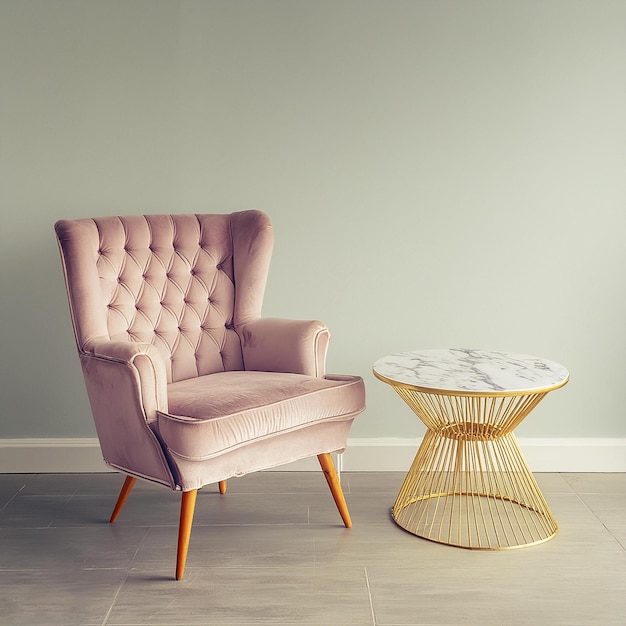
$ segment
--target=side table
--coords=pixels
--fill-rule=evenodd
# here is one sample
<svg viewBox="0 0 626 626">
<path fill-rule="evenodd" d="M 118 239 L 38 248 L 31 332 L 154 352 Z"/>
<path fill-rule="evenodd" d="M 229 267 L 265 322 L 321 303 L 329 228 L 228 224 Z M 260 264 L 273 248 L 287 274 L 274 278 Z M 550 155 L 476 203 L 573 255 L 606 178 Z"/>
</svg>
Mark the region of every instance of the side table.
<svg viewBox="0 0 626 626">
<path fill-rule="evenodd" d="M 513 431 L 549 392 L 567 384 L 569 372 L 559 364 L 537 357 L 510 353 L 464 349 L 443 349 L 399 353 L 379 359 L 372 368 L 377 378 L 393 387 L 428 428 L 392 510 L 392 517 L 399 526 L 420 537 L 453 546 L 475 549 L 506 549 L 533 545 L 549 540 L 557 533 L 558 526 L 521 452 Z"/>
</svg>

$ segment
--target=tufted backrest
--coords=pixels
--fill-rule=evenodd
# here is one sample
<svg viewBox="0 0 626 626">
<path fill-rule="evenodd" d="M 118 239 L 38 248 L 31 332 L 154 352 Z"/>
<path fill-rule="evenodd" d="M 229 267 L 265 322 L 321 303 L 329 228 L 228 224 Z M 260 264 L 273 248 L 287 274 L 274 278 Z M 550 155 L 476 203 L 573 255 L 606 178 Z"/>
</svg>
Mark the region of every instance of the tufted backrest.
<svg viewBox="0 0 626 626">
<path fill-rule="evenodd" d="M 60 220 L 55 226 L 62 254 L 72 316 L 78 349 L 84 352 L 90 339 L 106 337 L 113 341 L 137 341 L 153 344 L 164 356 L 170 382 L 222 371 L 243 369 L 242 351 L 237 328 L 260 315 L 273 241 L 273 235 L 269 218 L 259 211 L 244 211 L 225 215 L 153 215 L 72 220 Z"/>
</svg>

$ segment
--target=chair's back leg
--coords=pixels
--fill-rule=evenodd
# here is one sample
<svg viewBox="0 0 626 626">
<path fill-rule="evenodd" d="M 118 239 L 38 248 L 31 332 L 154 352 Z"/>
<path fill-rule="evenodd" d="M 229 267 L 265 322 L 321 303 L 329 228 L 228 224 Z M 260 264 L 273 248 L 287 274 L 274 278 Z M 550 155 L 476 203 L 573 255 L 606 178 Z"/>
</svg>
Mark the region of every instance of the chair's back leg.
<svg viewBox="0 0 626 626">
<path fill-rule="evenodd" d="M 225 481 L 219 481 L 219 490 L 220 494 L 225 494 L 227 489 L 227 481 L 223 480 Z"/>
<path fill-rule="evenodd" d="M 326 479 L 339 512 L 346 527 L 350 528 L 352 524 L 347 506 L 336 470 L 330 453 L 325 453 L 317 456 Z"/>
<path fill-rule="evenodd" d="M 114 509 L 111 515 L 110 519 L 110 523 L 114 523 L 118 517 L 123 507 L 126 502 L 135 483 L 137 479 L 131 476 L 127 476 L 124 482 L 120 492 Z"/>
<path fill-rule="evenodd" d="M 197 490 L 183 492 L 181 504 L 178 543 L 178 547 L 176 567 L 176 580 L 180 580 L 183 578 L 187 556 L 190 537 L 192 526 L 196 500 Z"/>
</svg>

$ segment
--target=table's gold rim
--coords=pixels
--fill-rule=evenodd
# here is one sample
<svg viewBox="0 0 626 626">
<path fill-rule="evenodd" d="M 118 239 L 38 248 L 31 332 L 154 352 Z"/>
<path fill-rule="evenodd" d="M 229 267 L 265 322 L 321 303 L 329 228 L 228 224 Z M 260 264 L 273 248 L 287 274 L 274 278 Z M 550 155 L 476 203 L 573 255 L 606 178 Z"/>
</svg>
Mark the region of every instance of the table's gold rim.
<svg viewBox="0 0 626 626">
<path fill-rule="evenodd" d="M 495 397 L 508 397 L 530 395 L 547 393 L 562 387 L 568 383 L 570 379 L 569 375 L 561 381 L 544 387 L 514 390 L 486 391 L 452 390 L 443 388 L 420 386 L 401 382 L 387 377 L 377 372 L 375 368 L 371 368 L 375 377 L 393 387 L 399 387 L 433 395 L 441 395 L 463 397 L 480 397 L 484 398 Z"/>
</svg>

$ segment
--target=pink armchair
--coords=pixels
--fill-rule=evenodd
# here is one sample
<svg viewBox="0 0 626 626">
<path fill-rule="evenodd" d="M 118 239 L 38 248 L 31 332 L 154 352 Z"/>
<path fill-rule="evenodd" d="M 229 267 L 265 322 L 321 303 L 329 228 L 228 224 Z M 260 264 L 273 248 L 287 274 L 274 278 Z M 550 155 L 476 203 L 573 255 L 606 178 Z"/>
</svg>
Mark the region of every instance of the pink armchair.
<svg viewBox="0 0 626 626">
<path fill-rule="evenodd" d="M 178 581 L 183 577 L 198 488 L 214 482 L 224 494 L 227 479 L 317 455 L 345 527 L 352 524 L 330 453 L 345 450 L 347 436 L 355 416 L 365 409 L 365 390 L 361 377 L 325 374 L 325 361 L 330 332 L 322 322 L 261 318 L 261 308 L 273 244 L 273 232 L 269 217 L 257 210 L 222 215 L 154 215 L 57 221 L 56 226 L 76 341 L 95 424 L 105 463 L 127 475 L 110 520 L 116 520 L 137 478 L 149 480 L 182 493 L 176 572 Z"/>
</svg>

